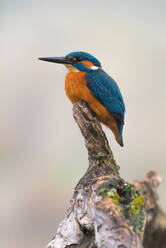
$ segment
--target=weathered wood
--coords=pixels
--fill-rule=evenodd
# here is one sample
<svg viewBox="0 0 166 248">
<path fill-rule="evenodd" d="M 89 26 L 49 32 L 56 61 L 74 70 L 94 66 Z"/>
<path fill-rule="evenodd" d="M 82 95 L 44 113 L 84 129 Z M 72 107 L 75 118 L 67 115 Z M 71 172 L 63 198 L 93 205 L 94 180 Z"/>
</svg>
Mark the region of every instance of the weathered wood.
<svg viewBox="0 0 166 248">
<path fill-rule="evenodd" d="M 119 177 L 119 167 L 114 159 L 113 154 L 110 148 L 106 137 L 99 123 L 94 115 L 85 102 L 79 100 L 73 107 L 73 111 L 74 117 L 85 139 L 85 144 L 88 151 L 89 159 L 89 166 L 85 174 L 80 180 L 75 189 L 74 195 L 71 200 L 67 216 L 60 224 L 54 239 L 49 243 L 48 247 L 53 248 L 116 248 L 142 248 L 144 243 L 144 248 L 162 248 L 166 247 L 166 217 L 157 205 L 157 200 L 155 188 L 160 184 L 161 179 L 156 172 L 149 172 L 145 178 L 141 181 L 133 181 L 134 188 Z M 142 196 L 138 195 L 145 195 L 145 205 L 146 219 L 141 204 Z M 162 240 L 158 239 L 162 236 Z M 156 236 L 152 238 L 153 234 Z"/>
</svg>

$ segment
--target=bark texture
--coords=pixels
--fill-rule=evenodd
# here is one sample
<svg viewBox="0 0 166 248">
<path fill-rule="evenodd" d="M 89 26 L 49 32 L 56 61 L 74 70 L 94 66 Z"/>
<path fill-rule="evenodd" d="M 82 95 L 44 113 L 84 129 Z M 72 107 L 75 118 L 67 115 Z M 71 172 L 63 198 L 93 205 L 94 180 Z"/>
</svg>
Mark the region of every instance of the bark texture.
<svg viewBox="0 0 166 248">
<path fill-rule="evenodd" d="M 48 245 L 49 248 L 126 248 L 152 248 L 166 248 L 166 216 L 160 208 L 157 203 L 158 196 L 155 190 L 161 182 L 160 176 L 154 171 L 150 171 L 142 181 L 133 181 L 132 184 L 127 183 L 119 176 L 119 167 L 114 159 L 113 154 L 110 148 L 106 137 L 99 123 L 94 115 L 85 102 L 79 101 L 73 107 L 73 115 L 85 139 L 85 144 L 88 151 L 89 161 L 89 166 L 85 174 L 78 183 L 75 188 L 74 194 L 70 202 L 70 206 L 68 210 L 68 215 L 60 224 L 54 238 Z M 145 200 L 144 205 L 144 209 L 141 207 L 143 196 Z"/>
</svg>

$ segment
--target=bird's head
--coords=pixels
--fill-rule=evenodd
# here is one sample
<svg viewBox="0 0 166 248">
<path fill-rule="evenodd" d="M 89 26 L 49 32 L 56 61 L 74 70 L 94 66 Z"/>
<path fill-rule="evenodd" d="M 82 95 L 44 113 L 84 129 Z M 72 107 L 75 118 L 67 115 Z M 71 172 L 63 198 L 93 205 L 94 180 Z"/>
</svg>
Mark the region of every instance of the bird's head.
<svg viewBox="0 0 166 248">
<path fill-rule="evenodd" d="M 101 69 L 101 65 L 98 59 L 95 58 L 95 57 L 88 53 L 80 51 L 76 52 L 72 52 L 68 54 L 64 57 L 43 57 L 38 59 L 49 62 L 58 63 L 63 64 L 68 68 L 69 72 L 77 72 L 81 71 L 86 72 L 98 70 L 100 67 Z"/>
</svg>

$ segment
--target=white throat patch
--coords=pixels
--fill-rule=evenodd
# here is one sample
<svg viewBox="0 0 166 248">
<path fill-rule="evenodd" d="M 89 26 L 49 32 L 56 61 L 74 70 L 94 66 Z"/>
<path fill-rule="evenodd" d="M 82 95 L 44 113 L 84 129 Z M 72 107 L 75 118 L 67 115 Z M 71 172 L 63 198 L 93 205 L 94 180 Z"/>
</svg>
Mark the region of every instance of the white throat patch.
<svg viewBox="0 0 166 248">
<path fill-rule="evenodd" d="M 98 70 L 99 68 L 97 66 L 93 66 L 89 68 L 93 70 Z"/>
</svg>

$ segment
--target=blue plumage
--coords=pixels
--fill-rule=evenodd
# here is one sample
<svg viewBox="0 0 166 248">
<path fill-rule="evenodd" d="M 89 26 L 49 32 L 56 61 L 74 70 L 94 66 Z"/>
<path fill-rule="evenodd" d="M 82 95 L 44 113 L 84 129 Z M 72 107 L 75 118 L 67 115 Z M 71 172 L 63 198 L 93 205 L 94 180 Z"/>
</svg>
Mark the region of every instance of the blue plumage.
<svg viewBox="0 0 166 248">
<path fill-rule="evenodd" d="M 86 77 L 87 81 L 87 85 L 91 92 L 93 96 L 97 98 L 114 117 L 118 127 L 121 136 L 122 138 L 122 133 L 124 121 L 125 105 L 120 91 L 118 86 L 114 80 L 106 73 L 101 69 L 98 69 L 98 70 L 90 72 L 87 73 Z"/>
<path fill-rule="evenodd" d="M 108 111 L 114 116 L 120 135 L 122 140 L 123 140 L 122 134 L 124 122 L 125 106 L 121 93 L 118 86 L 114 80 L 106 73 L 101 69 L 101 65 L 100 61 L 90 54 L 89 53 L 78 51 L 80 52 L 72 52 L 66 55 L 66 59 L 67 58 L 71 56 L 78 59 L 78 61 L 77 62 L 73 64 L 78 70 L 87 72 L 86 76 L 87 82 L 87 86 L 91 92 L 94 97 L 98 99 L 99 102 L 103 104 Z M 90 61 L 96 66 L 100 69 L 94 70 L 85 66 L 85 65 L 81 63 L 82 60 L 86 60 Z"/>
<path fill-rule="evenodd" d="M 123 146 L 123 139 L 122 134 L 124 122 L 125 106 L 121 93 L 118 86 L 114 80 L 106 73 L 101 69 L 101 64 L 99 60 L 92 55 L 85 52 L 79 51 L 77 52 L 72 52 L 68 54 L 64 57 L 55 57 L 39 58 L 42 60 L 55 63 L 64 64 L 68 68 L 69 72 L 66 77 L 66 91 L 68 96 L 70 100 L 74 103 L 80 99 L 82 99 L 87 102 L 96 115 L 100 121 L 111 129 L 114 134 L 117 141 L 119 145 Z M 88 60 L 92 63 L 87 63 Z"/>
</svg>

